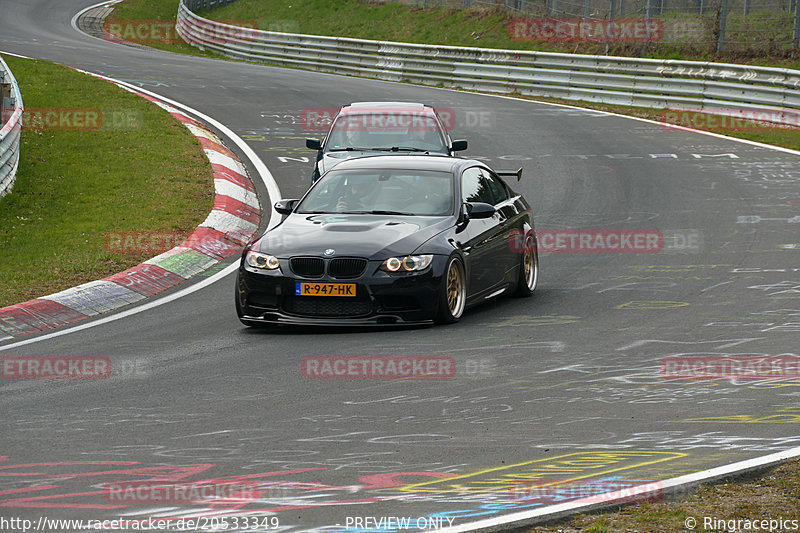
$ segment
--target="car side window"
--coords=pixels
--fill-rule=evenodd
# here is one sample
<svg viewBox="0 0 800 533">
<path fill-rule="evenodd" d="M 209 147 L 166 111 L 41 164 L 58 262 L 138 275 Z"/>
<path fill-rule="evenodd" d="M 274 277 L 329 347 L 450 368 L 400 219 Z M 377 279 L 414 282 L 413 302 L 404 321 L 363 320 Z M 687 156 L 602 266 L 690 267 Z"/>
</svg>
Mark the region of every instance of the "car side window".
<svg viewBox="0 0 800 533">
<path fill-rule="evenodd" d="M 493 205 L 500 204 L 509 198 L 509 194 L 506 186 L 499 178 L 492 173 L 482 168 L 482 176 L 486 181 L 494 199 Z"/>
<path fill-rule="evenodd" d="M 477 167 L 470 167 L 463 172 L 461 180 L 462 186 L 462 201 L 467 202 L 482 202 L 494 205 L 495 201 L 494 195 L 491 188 L 491 184 L 486 180 L 481 168 Z"/>
</svg>

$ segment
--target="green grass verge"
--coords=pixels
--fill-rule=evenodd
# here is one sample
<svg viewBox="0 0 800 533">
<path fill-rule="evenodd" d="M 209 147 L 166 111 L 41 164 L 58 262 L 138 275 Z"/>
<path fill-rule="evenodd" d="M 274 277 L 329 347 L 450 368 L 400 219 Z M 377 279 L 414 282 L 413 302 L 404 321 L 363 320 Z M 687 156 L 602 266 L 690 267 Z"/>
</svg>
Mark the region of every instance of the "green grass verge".
<svg viewBox="0 0 800 533">
<path fill-rule="evenodd" d="M 99 130 L 60 131 L 42 127 L 25 127 L 22 134 L 20 162 L 15 187 L 0 203 L 0 307 L 13 304 L 107 276 L 138 264 L 149 256 L 112 254 L 106 251 L 105 234 L 114 231 L 166 231 L 189 232 L 206 218 L 213 205 L 213 172 L 196 138 L 181 124 L 159 107 L 112 84 L 50 62 L 4 57 L 19 83 L 28 118 L 35 117 L 37 110 L 87 108 L 100 111 L 104 120 Z"/>
<path fill-rule="evenodd" d="M 755 527 L 743 525 L 745 520 L 767 520 L 775 520 L 772 526 L 774 531 L 795 531 L 800 520 L 800 460 L 795 459 L 758 475 L 752 475 L 725 483 L 704 485 L 693 491 L 688 497 L 678 500 L 630 505 L 611 512 L 577 515 L 550 525 L 537 526 L 527 529 L 527 533 L 640 533 L 671 533 L 692 531 L 685 524 L 695 524 L 694 530 L 709 532 L 770 530 L 760 523 Z M 780 519 L 790 524 L 784 528 L 777 527 Z M 703 521 L 712 518 L 719 520 L 713 523 Z M 729 521 L 740 520 L 738 527 Z"/>
</svg>

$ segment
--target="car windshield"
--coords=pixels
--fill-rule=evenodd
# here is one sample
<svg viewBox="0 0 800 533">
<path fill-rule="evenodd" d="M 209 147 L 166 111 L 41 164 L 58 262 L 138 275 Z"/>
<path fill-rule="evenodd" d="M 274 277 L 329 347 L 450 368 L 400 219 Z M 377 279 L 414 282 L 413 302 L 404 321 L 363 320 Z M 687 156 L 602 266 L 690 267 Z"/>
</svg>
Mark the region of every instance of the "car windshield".
<svg viewBox="0 0 800 533">
<path fill-rule="evenodd" d="M 356 150 L 360 149 L 394 151 L 425 151 L 447 153 L 444 137 L 438 123 L 432 115 L 407 112 L 403 113 L 391 112 L 371 112 L 365 113 L 343 115 L 337 118 L 332 127 L 326 143 L 326 151 Z"/>
<path fill-rule="evenodd" d="M 452 175 L 448 172 L 399 169 L 394 170 L 376 169 L 360 169 L 358 170 L 333 170 L 323 177 L 307 194 L 298 206 L 295 212 L 299 214 L 328 213 L 428 216 L 445 216 L 453 213 L 453 194 Z"/>
</svg>

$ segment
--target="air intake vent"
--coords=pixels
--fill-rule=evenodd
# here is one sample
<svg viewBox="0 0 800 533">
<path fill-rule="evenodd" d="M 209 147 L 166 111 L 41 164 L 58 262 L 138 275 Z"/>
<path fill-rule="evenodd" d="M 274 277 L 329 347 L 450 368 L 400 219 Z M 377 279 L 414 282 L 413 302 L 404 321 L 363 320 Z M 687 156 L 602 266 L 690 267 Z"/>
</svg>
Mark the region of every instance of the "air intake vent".
<svg viewBox="0 0 800 533">
<path fill-rule="evenodd" d="M 299 276 L 311 278 L 317 278 L 322 277 L 324 270 L 324 262 L 322 258 L 306 257 L 296 257 L 290 259 L 290 266 L 292 271 Z"/>
<path fill-rule="evenodd" d="M 328 272 L 331 277 L 340 279 L 357 278 L 363 274 L 367 266 L 367 260 L 358 258 L 334 258 L 329 263 L 328 268 Z"/>
</svg>

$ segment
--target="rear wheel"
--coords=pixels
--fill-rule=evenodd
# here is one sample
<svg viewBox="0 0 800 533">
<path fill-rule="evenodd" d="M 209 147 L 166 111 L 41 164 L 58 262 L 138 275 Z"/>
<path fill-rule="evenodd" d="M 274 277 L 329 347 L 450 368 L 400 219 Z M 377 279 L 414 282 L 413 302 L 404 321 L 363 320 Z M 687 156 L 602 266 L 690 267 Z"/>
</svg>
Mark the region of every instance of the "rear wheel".
<svg viewBox="0 0 800 533">
<path fill-rule="evenodd" d="M 457 256 L 451 256 L 448 261 L 440 292 L 439 307 L 437 318 L 437 322 L 444 323 L 453 323 L 459 320 L 464 312 L 466 301 L 466 281 L 465 270 L 461 259 Z"/>
<path fill-rule="evenodd" d="M 535 242 L 532 230 L 526 236 L 519 270 L 517 288 L 516 294 L 523 297 L 528 297 L 532 295 L 537 285 L 539 268 L 538 259 L 538 248 Z"/>
</svg>

